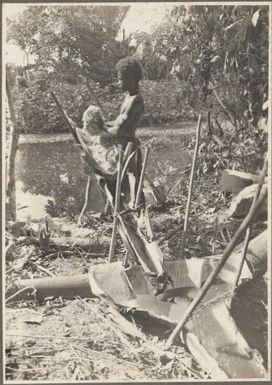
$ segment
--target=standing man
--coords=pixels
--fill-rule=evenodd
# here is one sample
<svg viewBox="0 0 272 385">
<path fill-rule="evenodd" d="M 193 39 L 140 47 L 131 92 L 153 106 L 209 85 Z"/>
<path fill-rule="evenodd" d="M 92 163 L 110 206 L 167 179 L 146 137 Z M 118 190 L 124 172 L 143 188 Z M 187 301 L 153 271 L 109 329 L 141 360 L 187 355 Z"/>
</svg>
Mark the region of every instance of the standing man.
<svg viewBox="0 0 272 385">
<path fill-rule="evenodd" d="M 123 92 L 127 92 L 125 98 L 120 110 L 120 113 L 117 118 L 113 121 L 106 123 L 107 132 L 112 135 L 117 137 L 125 144 L 129 141 L 135 142 L 135 132 L 138 125 L 144 112 L 144 102 L 139 90 L 139 82 L 142 76 L 142 72 L 141 67 L 138 61 L 132 57 L 126 57 L 118 62 L 116 67 L 118 74 L 118 79 Z"/>
<path fill-rule="evenodd" d="M 139 140 L 136 138 L 135 133 L 144 112 L 144 102 L 139 90 L 139 83 L 142 76 L 142 71 L 140 63 L 132 57 L 128 56 L 117 63 L 116 67 L 120 86 L 125 94 L 125 98 L 121 106 L 120 113 L 114 121 L 108 121 L 104 123 L 103 128 L 104 134 L 101 138 L 101 144 L 109 141 L 109 136 L 115 145 L 121 145 L 124 151 L 128 143 L 132 143 L 131 153 L 135 151 L 135 154 L 129 162 L 126 175 L 123 180 L 122 187 L 122 201 L 132 209 L 136 196 L 137 189 L 142 166 L 141 152 L 139 146 Z M 115 196 L 116 181 L 98 170 L 96 170 L 96 174 L 101 176 L 106 183 L 113 197 Z M 109 148 L 105 147 L 105 152 L 104 156 L 110 161 L 112 152 L 116 152 L 114 145 Z M 141 193 L 140 204 L 144 204 L 144 197 Z M 88 174 L 88 165 L 86 171 Z M 109 151 L 108 156 L 106 151 Z"/>
</svg>

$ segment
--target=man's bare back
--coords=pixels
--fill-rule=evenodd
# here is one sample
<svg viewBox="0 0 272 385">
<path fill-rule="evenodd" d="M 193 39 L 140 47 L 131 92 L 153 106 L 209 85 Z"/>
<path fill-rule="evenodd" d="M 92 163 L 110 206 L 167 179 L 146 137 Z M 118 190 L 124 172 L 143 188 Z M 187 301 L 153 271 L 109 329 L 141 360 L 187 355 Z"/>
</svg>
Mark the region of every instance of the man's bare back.
<svg viewBox="0 0 272 385">
<path fill-rule="evenodd" d="M 131 95 L 128 92 L 125 97 L 120 110 L 120 113 L 116 119 L 112 122 L 106 123 L 106 128 L 107 132 L 115 137 L 122 138 L 127 140 L 135 138 L 135 132 L 138 126 L 144 112 L 144 103 L 142 95 L 139 93 Z"/>
</svg>

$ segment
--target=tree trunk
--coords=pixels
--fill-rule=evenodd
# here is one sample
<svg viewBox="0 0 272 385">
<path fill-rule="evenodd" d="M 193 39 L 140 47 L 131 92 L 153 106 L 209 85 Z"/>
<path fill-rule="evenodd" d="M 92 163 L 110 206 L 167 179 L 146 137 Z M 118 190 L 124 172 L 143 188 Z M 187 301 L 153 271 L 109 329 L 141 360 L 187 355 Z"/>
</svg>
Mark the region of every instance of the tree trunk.
<svg viewBox="0 0 272 385">
<path fill-rule="evenodd" d="M 16 221 L 16 199 L 15 176 L 15 162 L 18 145 L 19 139 L 19 132 L 18 132 L 11 94 L 8 82 L 6 79 L 6 89 L 9 109 L 11 121 L 12 121 L 12 125 L 10 131 L 10 141 L 8 153 L 7 166 L 7 173 L 6 196 L 6 210 L 7 220 Z"/>
</svg>

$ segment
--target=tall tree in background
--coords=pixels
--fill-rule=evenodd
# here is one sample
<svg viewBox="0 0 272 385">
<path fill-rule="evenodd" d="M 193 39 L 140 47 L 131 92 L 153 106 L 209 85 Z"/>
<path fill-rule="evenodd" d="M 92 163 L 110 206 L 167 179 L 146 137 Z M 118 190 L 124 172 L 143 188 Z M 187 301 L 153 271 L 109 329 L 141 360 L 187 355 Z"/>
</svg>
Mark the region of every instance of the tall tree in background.
<svg viewBox="0 0 272 385">
<path fill-rule="evenodd" d="M 113 80 L 115 65 L 119 59 L 127 55 L 129 51 L 128 41 L 117 41 L 116 38 L 122 22 L 129 8 L 128 6 L 33 6 L 29 6 L 17 19 L 8 21 L 8 40 L 12 41 L 18 45 L 29 55 L 35 58 L 36 64 L 53 71 L 73 77 L 80 73 L 96 82 L 107 84 Z"/>
</svg>

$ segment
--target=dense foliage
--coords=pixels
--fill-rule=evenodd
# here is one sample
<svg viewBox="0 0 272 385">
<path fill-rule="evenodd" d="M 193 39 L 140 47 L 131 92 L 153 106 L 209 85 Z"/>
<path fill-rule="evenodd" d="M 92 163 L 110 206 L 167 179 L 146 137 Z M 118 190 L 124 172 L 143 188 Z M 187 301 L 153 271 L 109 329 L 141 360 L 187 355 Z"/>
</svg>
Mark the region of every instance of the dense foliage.
<svg viewBox="0 0 272 385">
<path fill-rule="evenodd" d="M 148 43 L 149 49 L 146 60 L 159 54 L 168 64 L 168 70 L 178 78 L 182 87 L 181 98 L 197 109 L 205 102 L 208 108 L 219 106 L 228 110 L 234 119 L 243 126 L 248 123 L 256 124 L 262 113 L 262 107 L 268 97 L 268 6 L 176 6 L 173 11 L 168 21 L 157 29 Z M 161 68 L 161 63 L 156 64 Z"/>
<path fill-rule="evenodd" d="M 25 132 L 44 132 L 66 130 L 48 93 L 48 87 L 54 89 L 70 115 L 80 124 L 82 113 L 89 103 L 96 103 L 88 84 L 96 91 L 105 110 L 113 116 L 117 113 L 121 100 L 121 95 L 113 84 L 116 78 L 115 65 L 119 59 L 130 54 L 135 54 L 143 66 L 144 74 L 142 89 L 146 104 L 143 124 L 156 125 L 167 122 L 174 122 L 180 119 L 194 119 L 200 111 L 224 109 L 228 119 L 236 130 L 255 127 L 263 113 L 262 108 L 268 97 L 268 6 L 176 6 L 166 20 L 152 33 L 138 32 L 130 36 L 117 39 L 128 6 L 77 6 L 30 6 L 16 19 L 8 21 L 8 40 L 20 46 L 28 56 L 35 59 L 35 64 L 20 69 L 10 67 L 8 72 L 20 127 Z"/>
</svg>

